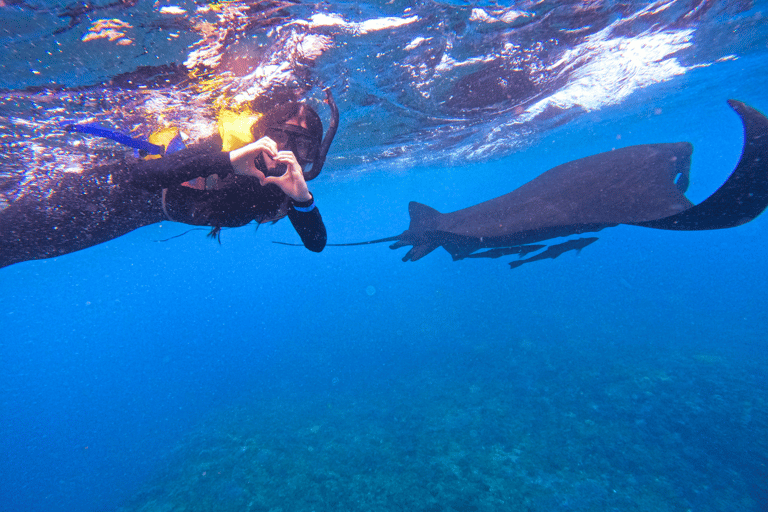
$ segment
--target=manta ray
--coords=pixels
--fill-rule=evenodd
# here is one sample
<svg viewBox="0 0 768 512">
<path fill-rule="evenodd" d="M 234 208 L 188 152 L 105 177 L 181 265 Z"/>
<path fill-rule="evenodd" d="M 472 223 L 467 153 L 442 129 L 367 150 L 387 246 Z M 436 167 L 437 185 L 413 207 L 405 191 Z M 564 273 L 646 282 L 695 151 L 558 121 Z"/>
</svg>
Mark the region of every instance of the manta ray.
<svg viewBox="0 0 768 512">
<path fill-rule="evenodd" d="M 441 213 L 431 207 L 415 202 L 409 203 L 410 227 L 397 236 L 348 244 L 328 244 L 340 246 L 360 245 L 393 241 L 392 249 L 411 246 L 402 261 L 417 261 L 441 246 L 456 260 L 484 257 L 495 258 L 510 254 L 526 255 L 545 248 L 542 252 L 510 263 L 511 269 L 532 261 L 556 257 L 570 250 L 579 251 L 597 240 L 594 236 L 548 246 L 536 243 L 556 238 L 595 232 L 622 224 L 657 229 L 687 231 L 724 229 L 741 225 L 754 219 L 768 207 L 768 119 L 756 109 L 736 100 L 728 100 L 729 104 L 740 117 L 744 128 L 744 144 L 739 163 L 724 184 L 700 204 L 694 204 L 686 198 L 693 146 L 687 142 L 636 145 L 590 156 L 562 164 L 547 171 L 510 193 L 451 213 Z"/>
</svg>

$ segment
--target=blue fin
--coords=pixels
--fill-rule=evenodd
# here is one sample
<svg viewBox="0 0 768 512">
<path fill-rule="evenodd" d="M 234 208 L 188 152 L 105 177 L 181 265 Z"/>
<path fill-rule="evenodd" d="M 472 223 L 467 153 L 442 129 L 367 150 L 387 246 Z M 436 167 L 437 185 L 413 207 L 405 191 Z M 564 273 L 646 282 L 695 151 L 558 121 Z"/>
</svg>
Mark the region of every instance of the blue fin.
<svg viewBox="0 0 768 512">
<path fill-rule="evenodd" d="M 162 146 L 150 143 L 144 140 L 132 137 L 119 131 L 92 124 L 63 123 L 62 126 L 67 132 L 75 132 L 107 138 L 119 143 L 149 154 L 156 155 L 163 155 L 166 151 Z M 179 139 L 182 147 L 174 146 L 173 150 L 169 149 L 169 153 L 183 148 L 183 142 Z"/>
<path fill-rule="evenodd" d="M 177 134 L 168 144 L 165 150 L 165 154 L 171 154 L 186 148 L 186 145 L 182 139 L 180 134 Z"/>
</svg>

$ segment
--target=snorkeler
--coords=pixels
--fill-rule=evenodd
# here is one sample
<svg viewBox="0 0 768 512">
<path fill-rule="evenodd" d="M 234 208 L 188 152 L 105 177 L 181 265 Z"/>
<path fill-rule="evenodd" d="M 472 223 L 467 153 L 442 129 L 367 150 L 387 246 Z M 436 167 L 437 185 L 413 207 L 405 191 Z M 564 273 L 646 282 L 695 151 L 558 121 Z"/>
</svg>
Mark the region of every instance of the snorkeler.
<svg viewBox="0 0 768 512">
<path fill-rule="evenodd" d="M 266 114 L 259 124 L 264 129 L 259 140 L 229 152 L 222 151 L 219 137 L 149 160 L 126 157 L 121 162 L 104 165 L 79 173 L 64 173 L 58 181 L 33 188 L 0 211 L 0 268 L 19 262 L 54 257 L 87 248 L 116 238 L 141 227 L 167 220 L 199 226 L 212 226 L 211 236 L 218 236 L 222 227 L 240 227 L 252 222 L 273 222 L 287 215 L 306 248 L 315 252 L 323 251 L 327 237 L 323 220 L 306 183 L 320 173 L 338 123 L 338 111 L 329 91 L 328 100 L 332 115 L 330 126 L 324 138 L 322 123 L 317 113 L 306 104 L 294 102 L 282 104 Z"/>
</svg>

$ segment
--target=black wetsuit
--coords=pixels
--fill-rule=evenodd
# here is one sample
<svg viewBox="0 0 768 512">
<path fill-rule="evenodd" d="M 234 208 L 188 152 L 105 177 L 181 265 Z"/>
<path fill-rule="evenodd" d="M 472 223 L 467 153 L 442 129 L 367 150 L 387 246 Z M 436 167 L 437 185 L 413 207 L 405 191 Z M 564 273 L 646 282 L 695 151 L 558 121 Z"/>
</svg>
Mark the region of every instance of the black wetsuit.
<svg viewBox="0 0 768 512">
<path fill-rule="evenodd" d="M 215 143 L 205 143 L 153 160 L 130 160 L 98 167 L 79 173 L 64 173 L 59 180 L 32 183 L 24 195 L 0 211 L 0 267 L 23 261 L 54 257 L 96 245 L 118 237 L 140 227 L 167 220 L 202 226 L 225 227 L 240 227 L 254 220 L 262 222 L 281 218 L 286 213 L 308 250 L 320 252 L 326 244 L 326 230 L 317 207 L 312 202 L 298 203 L 291 200 L 275 185 L 261 186 L 256 178 L 235 175 L 227 152 L 218 151 Z M 181 184 L 199 177 L 207 178 L 218 175 L 216 190 L 199 190 Z"/>
</svg>

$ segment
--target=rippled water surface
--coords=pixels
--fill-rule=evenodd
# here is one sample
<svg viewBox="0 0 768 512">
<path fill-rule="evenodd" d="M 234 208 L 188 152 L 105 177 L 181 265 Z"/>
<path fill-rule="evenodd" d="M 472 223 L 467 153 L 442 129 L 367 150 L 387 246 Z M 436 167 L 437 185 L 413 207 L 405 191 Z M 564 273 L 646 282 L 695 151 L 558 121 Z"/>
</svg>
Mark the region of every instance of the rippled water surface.
<svg viewBox="0 0 768 512">
<path fill-rule="evenodd" d="M 397 157 L 399 163 L 457 163 L 497 158 L 528 147 L 534 135 L 604 108 L 637 101 L 645 89 L 661 98 L 664 84 L 697 82 L 684 76 L 703 67 L 727 68 L 727 62 L 764 51 L 765 27 L 759 7 L 750 2 L 516 2 L 508 7 L 427 2 L 304 4 L 297 2 L 225 2 L 209 4 L 125 1 L 69 5 L 11 2 L 4 8 L 3 46 L 6 50 L 0 85 L 7 92 L 0 108 L 5 143 L 25 146 L 23 157 L 41 163 L 30 151 L 28 136 L 69 146 L 73 142 L 53 133 L 56 121 L 73 118 L 95 119 L 144 134 L 163 122 L 178 125 L 194 139 L 209 133 L 221 106 L 235 108 L 287 94 L 322 100 L 321 88 L 330 87 L 336 94 L 345 116 L 333 157 L 336 173 L 364 171 L 359 165 Z"/>
</svg>

